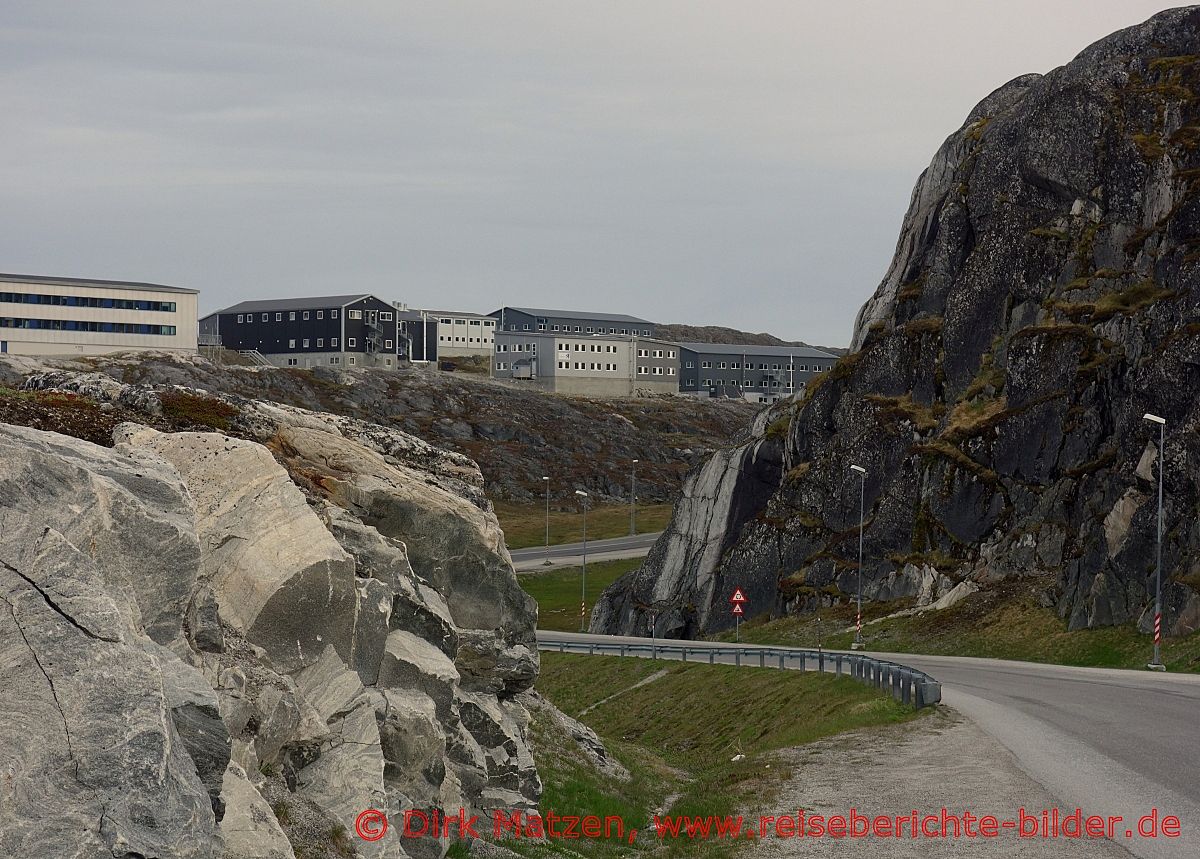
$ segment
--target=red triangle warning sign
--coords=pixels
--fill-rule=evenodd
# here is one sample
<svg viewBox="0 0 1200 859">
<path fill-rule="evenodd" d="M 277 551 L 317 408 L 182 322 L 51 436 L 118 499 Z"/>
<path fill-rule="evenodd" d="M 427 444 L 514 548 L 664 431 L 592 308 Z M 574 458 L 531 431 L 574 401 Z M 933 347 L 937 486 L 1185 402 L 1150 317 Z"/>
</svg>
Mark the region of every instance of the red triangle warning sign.
<svg viewBox="0 0 1200 859">
<path fill-rule="evenodd" d="M 743 603 L 747 601 L 740 587 L 735 589 L 735 591 L 729 600 L 733 603 Z"/>
<path fill-rule="evenodd" d="M 744 611 L 743 607 L 741 603 L 735 603 L 732 608 L 732 614 L 737 615 L 743 615 Z"/>
</svg>

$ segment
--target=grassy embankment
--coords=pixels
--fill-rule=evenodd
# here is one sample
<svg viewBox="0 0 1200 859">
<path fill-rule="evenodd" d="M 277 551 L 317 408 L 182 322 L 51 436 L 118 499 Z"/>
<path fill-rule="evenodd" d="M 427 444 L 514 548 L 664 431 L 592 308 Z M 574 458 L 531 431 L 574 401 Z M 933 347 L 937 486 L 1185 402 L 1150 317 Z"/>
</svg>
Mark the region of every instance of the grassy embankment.
<svg viewBox="0 0 1200 859">
<path fill-rule="evenodd" d="M 537 600 L 539 608 L 538 628 L 547 630 L 564 631 L 578 631 L 580 624 L 581 569 L 576 567 L 554 569 L 550 571 L 525 574 L 518 577 L 523 588 Z M 589 613 L 603 590 L 620 576 L 640 565 L 642 558 L 633 558 L 587 564 L 587 609 Z"/>
<path fill-rule="evenodd" d="M 632 774 L 629 783 L 600 775 L 554 722 L 539 713 L 533 724 L 534 751 L 545 787 L 540 810 L 570 815 L 617 815 L 641 833 L 630 845 L 627 830 L 623 839 L 504 843 L 526 856 L 579 855 L 613 857 L 652 853 L 657 856 L 730 856 L 739 845 L 726 841 L 690 842 L 687 838 L 661 842 L 654 836 L 651 815 L 669 801 L 672 815 L 728 815 L 763 804 L 789 772 L 771 753 L 843 731 L 916 718 L 916 712 L 848 679 L 754 668 L 567 654 L 544 653 L 537 689 L 563 711 L 588 723 Z M 642 687 L 635 684 L 660 674 Z M 746 756 L 739 762 L 730 760 L 739 753 Z"/>
<path fill-rule="evenodd" d="M 501 502 L 496 502 L 495 509 L 510 550 L 545 545 L 546 517 L 544 506 Z M 588 540 L 612 538 L 629 535 L 629 505 L 611 504 L 593 507 L 588 514 Z M 550 514 L 550 544 L 574 543 L 582 540 L 582 514 L 578 509 L 557 510 L 552 507 Z M 662 531 L 670 520 L 672 504 L 638 504 L 636 521 L 638 534 Z"/>
<path fill-rule="evenodd" d="M 1133 624 L 1071 631 L 1053 609 L 1041 606 L 1038 596 L 1051 582 L 1024 580 L 996 584 L 947 609 L 870 624 L 866 622 L 907 607 L 906 601 L 864 604 L 864 636 L 868 650 L 998 658 L 1069 665 L 1143 669 L 1152 652 L 1152 636 L 1138 632 Z M 850 602 L 820 611 L 818 618 L 811 614 L 768 621 L 753 619 L 740 627 L 743 641 L 801 647 L 816 645 L 819 634 L 825 647 L 848 648 L 853 637 L 854 605 Z M 1164 638 L 1163 659 L 1170 671 L 1200 671 L 1200 633 L 1181 638 Z"/>
</svg>

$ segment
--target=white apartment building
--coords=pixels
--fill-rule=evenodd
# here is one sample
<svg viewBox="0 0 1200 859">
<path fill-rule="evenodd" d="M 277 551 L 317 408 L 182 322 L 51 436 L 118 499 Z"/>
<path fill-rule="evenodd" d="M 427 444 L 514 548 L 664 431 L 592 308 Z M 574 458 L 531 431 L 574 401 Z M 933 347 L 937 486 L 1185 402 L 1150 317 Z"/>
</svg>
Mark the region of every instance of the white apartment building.
<svg viewBox="0 0 1200 859">
<path fill-rule="evenodd" d="M 511 380 L 547 391 L 584 396 L 609 397 L 678 393 L 679 354 L 678 345 L 655 339 L 615 335 L 583 335 L 501 331 L 496 334 L 492 371 L 493 378 Z"/>
<path fill-rule="evenodd" d="M 438 358 L 476 356 L 490 358 L 493 352 L 497 319 L 488 315 L 439 310 L 425 310 L 426 315 L 437 320 L 437 353 Z"/>
<path fill-rule="evenodd" d="M 122 351 L 161 350 L 191 353 L 197 352 L 197 290 L 148 283 L 10 274 L 0 274 L 0 353 L 31 355 L 96 355 Z"/>
</svg>

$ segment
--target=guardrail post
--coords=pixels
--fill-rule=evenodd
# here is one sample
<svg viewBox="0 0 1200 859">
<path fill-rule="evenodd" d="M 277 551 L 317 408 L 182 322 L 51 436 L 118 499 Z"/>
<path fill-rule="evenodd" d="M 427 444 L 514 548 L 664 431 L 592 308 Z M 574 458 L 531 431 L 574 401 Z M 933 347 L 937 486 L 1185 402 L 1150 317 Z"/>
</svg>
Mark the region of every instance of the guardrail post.
<svg viewBox="0 0 1200 859">
<path fill-rule="evenodd" d="M 565 652 L 565 642 L 560 641 L 558 644 L 559 646 L 559 652 L 561 653 Z"/>
<path fill-rule="evenodd" d="M 686 646 L 681 649 L 681 658 L 683 662 L 687 662 L 687 658 L 688 650 Z"/>
<path fill-rule="evenodd" d="M 835 673 L 838 677 L 842 676 L 842 666 L 843 658 L 842 654 L 835 654 Z"/>
<path fill-rule="evenodd" d="M 799 655 L 800 663 L 800 669 L 799 669 L 802 673 L 807 671 L 807 653 L 802 651 Z"/>
<path fill-rule="evenodd" d="M 656 661 L 658 657 L 658 649 L 657 645 L 652 645 L 651 650 L 651 658 Z"/>
<path fill-rule="evenodd" d="M 911 698 L 912 672 L 907 669 L 902 669 L 901 673 L 902 693 L 902 703 L 907 705 L 911 703 Z"/>
<path fill-rule="evenodd" d="M 818 669 L 817 669 L 819 673 L 824 673 L 825 669 L 825 656 L 823 650 L 818 652 L 817 661 L 818 659 Z"/>
<path fill-rule="evenodd" d="M 741 663 L 742 652 L 740 648 L 735 651 L 735 665 L 740 667 Z"/>
<path fill-rule="evenodd" d="M 709 664 L 714 664 L 715 660 L 715 649 L 710 648 L 708 652 L 708 660 Z"/>
<path fill-rule="evenodd" d="M 902 678 L 900 669 L 892 668 L 891 670 L 892 690 L 893 698 L 896 700 L 900 700 L 902 696 L 901 687 Z"/>
<path fill-rule="evenodd" d="M 786 655 L 783 651 L 778 654 L 778 668 L 782 670 L 785 668 L 785 663 Z"/>
<path fill-rule="evenodd" d="M 765 667 L 765 651 L 760 649 L 759 654 L 759 668 Z"/>
</svg>

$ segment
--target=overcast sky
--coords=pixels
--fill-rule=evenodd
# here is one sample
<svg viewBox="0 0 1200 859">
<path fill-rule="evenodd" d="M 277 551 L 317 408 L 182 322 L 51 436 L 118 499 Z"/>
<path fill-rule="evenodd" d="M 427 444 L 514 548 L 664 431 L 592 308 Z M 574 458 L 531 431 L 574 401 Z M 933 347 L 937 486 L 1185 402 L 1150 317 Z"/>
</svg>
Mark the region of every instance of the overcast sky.
<svg viewBox="0 0 1200 859">
<path fill-rule="evenodd" d="M 846 345 L 855 312 L 884 275 L 913 183 L 940 143 L 982 97 L 1016 75 L 1060 66 L 1093 41 L 1164 8 L 1141 0 L 880 2 L 637 0 L 450 2 L 70 2 L 0 0 L 0 271 L 153 281 L 198 288 L 203 312 L 247 298 L 364 291 L 417 306 L 489 312 L 504 304 L 626 312 L 663 322 L 721 324 L 829 345 Z"/>
</svg>

